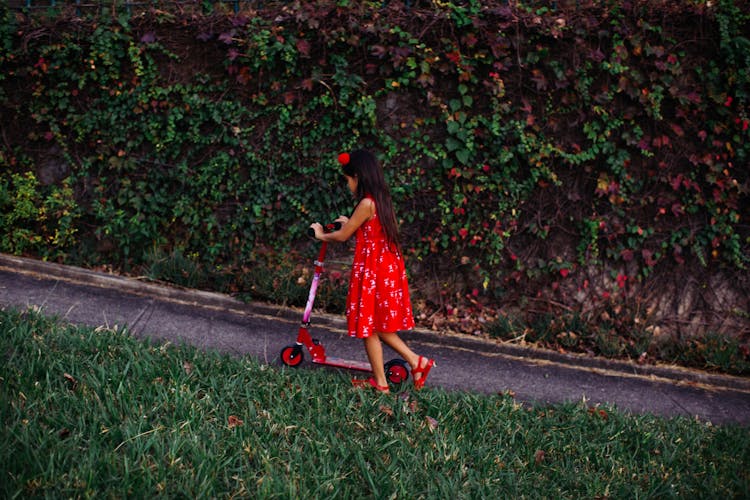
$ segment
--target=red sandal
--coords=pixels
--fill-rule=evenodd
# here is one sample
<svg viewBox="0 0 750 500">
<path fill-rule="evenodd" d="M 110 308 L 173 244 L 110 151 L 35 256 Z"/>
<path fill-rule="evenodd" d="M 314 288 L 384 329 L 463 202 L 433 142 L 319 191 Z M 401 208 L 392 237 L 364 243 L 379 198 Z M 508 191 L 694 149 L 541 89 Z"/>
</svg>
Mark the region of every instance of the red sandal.
<svg viewBox="0 0 750 500">
<path fill-rule="evenodd" d="M 378 385 L 374 377 L 371 377 L 367 379 L 352 379 L 352 386 L 360 388 L 366 388 L 370 386 L 379 392 L 384 393 L 389 393 L 390 391 L 388 385 L 382 386 Z"/>
<path fill-rule="evenodd" d="M 417 389 L 421 389 L 424 385 L 428 375 L 431 370 L 436 364 L 434 360 L 425 358 L 420 356 L 418 361 L 417 368 L 412 369 L 411 373 L 414 380 L 414 387 Z M 422 361 L 426 359 L 427 361 L 426 365 L 422 366 Z M 418 379 L 414 376 L 419 374 L 422 374 Z"/>
</svg>

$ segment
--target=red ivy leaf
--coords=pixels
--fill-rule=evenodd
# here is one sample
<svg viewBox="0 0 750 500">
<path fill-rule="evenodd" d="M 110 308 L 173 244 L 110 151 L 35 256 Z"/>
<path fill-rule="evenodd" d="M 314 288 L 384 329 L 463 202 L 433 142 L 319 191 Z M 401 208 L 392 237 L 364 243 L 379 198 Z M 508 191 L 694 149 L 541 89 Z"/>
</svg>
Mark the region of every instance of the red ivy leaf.
<svg viewBox="0 0 750 500">
<path fill-rule="evenodd" d="M 604 53 L 600 50 L 596 49 L 589 54 L 589 58 L 595 62 L 599 62 L 604 61 L 605 57 Z"/>
<path fill-rule="evenodd" d="M 243 27 L 248 24 L 249 20 L 246 16 L 242 15 L 238 15 L 238 16 L 233 17 L 231 22 L 234 27 Z"/>
<path fill-rule="evenodd" d="M 387 52 L 387 50 L 384 46 L 380 45 L 376 45 L 372 47 L 371 52 L 375 57 L 381 58 L 385 56 Z"/>
<path fill-rule="evenodd" d="M 459 64 L 461 60 L 461 54 L 457 51 L 453 51 L 448 53 L 447 52 L 446 56 L 449 60 L 455 64 Z"/>
<path fill-rule="evenodd" d="M 233 43 L 233 38 L 236 34 L 235 30 L 231 30 L 231 31 L 219 34 L 219 40 L 226 44 L 230 44 Z"/>
<path fill-rule="evenodd" d="M 545 90 L 547 87 L 547 82 L 545 77 L 541 70 L 537 69 L 532 69 L 532 75 L 531 80 L 536 83 L 536 90 Z"/>
<path fill-rule="evenodd" d="M 475 46 L 478 41 L 478 40 L 474 33 L 469 33 L 462 38 L 463 43 L 469 47 L 471 47 Z"/>
<path fill-rule="evenodd" d="M 248 67 L 242 67 L 239 72 L 238 76 L 236 78 L 238 83 L 244 84 L 245 85 L 249 83 L 252 78 L 252 76 Z"/>
<path fill-rule="evenodd" d="M 619 288 L 624 288 L 627 280 L 627 276 L 623 275 L 624 274 L 619 274 L 617 277 L 617 283 Z"/>
<path fill-rule="evenodd" d="M 296 47 L 299 53 L 304 57 L 309 57 L 310 55 L 311 47 L 310 43 L 306 40 L 302 39 L 298 39 L 296 43 Z"/>
<path fill-rule="evenodd" d="M 297 99 L 297 93 L 293 91 L 289 91 L 284 94 L 284 103 L 287 105 L 293 104 L 296 99 Z"/>
<path fill-rule="evenodd" d="M 647 249 L 643 249 L 641 253 L 645 263 L 648 267 L 652 267 L 656 264 L 656 260 L 653 257 L 653 252 Z"/>
</svg>

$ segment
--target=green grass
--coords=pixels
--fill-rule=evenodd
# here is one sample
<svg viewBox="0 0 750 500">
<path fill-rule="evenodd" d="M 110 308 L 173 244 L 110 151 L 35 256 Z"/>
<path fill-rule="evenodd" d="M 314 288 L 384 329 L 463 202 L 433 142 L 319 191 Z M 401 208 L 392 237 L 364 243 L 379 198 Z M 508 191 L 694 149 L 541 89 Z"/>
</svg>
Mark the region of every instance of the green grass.
<svg viewBox="0 0 750 500">
<path fill-rule="evenodd" d="M 351 388 L 347 376 L 328 369 L 293 369 L 269 367 L 251 359 L 240 359 L 185 347 L 147 344 L 119 331 L 73 327 L 32 312 L 0 311 L 0 415 L 3 429 L 0 444 L 0 497 L 136 497 L 429 498 L 561 497 L 662 498 L 747 498 L 750 494 L 750 430 L 734 426 L 712 426 L 686 418 L 664 419 L 651 416 L 630 416 L 610 408 L 570 404 L 543 408 L 518 405 L 511 397 L 450 393 L 435 388 L 384 395 Z"/>
</svg>

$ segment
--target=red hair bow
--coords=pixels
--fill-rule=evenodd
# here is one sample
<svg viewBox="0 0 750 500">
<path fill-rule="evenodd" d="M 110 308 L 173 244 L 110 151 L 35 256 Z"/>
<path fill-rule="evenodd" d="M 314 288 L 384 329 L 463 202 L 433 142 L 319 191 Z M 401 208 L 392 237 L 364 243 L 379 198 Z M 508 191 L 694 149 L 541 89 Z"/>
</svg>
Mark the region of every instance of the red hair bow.
<svg viewBox="0 0 750 500">
<path fill-rule="evenodd" d="M 343 152 L 345 153 L 340 153 L 338 156 L 338 162 L 343 166 L 347 165 L 350 161 L 350 157 L 349 153 Z"/>
</svg>

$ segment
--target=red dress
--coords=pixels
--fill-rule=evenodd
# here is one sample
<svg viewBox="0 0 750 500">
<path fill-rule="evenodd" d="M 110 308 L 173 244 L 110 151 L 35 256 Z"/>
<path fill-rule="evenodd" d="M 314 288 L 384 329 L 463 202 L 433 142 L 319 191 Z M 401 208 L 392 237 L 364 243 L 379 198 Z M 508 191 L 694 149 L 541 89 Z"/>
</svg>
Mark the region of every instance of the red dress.
<svg viewBox="0 0 750 500">
<path fill-rule="evenodd" d="M 374 333 L 392 333 L 413 328 L 414 322 L 404 262 L 401 253 L 387 244 L 377 212 L 371 219 L 362 224 L 355 234 L 356 243 L 347 302 L 347 311 L 348 331 L 350 336 L 360 338 L 368 337 Z"/>
</svg>

